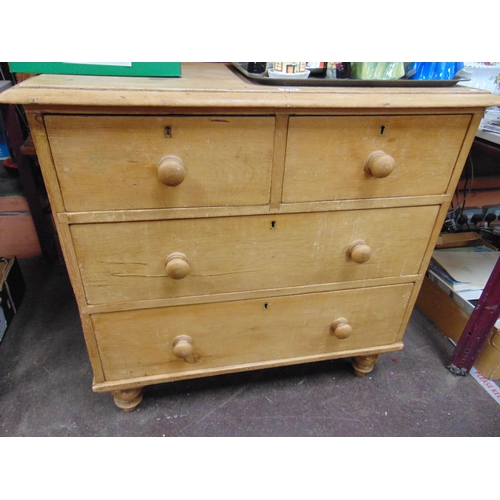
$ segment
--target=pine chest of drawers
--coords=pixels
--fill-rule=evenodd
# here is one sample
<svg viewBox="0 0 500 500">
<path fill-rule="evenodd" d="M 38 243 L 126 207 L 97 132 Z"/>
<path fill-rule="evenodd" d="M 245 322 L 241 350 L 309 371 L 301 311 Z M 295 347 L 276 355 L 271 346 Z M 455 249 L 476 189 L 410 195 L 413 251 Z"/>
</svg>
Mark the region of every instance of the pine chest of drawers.
<svg viewBox="0 0 500 500">
<path fill-rule="evenodd" d="M 116 404 L 129 412 L 139 404 L 143 386 L 190 378 L 337 358 L 351 358 L 356 375 L 370 373 L 379 355 L 403 348 L 402 339 L 429 260 L 485 106 L 493 105 L 493 95 L 466 88 L 280 88 L 252 84 L 223 64 L 185 64 L 180 79 L 115 78 L 43 75 L 28 80 L 2 95 L 2 100 L 25 105 L 64 255 L 78 304 L 94 377 L 93 390 L 112 393 Z"/>
</svg>

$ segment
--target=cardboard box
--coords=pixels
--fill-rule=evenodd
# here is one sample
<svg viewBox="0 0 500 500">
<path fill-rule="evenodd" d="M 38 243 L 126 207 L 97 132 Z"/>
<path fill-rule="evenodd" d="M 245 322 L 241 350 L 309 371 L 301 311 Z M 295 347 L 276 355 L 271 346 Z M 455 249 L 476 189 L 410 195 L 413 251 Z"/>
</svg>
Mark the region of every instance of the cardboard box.
<svg viewBox="0 0 500 500">
<path fill-rule="evenodd" d="M 25 284 L 18 261 L 15 257 L 0 257 L 0 341 L 3 339 L 4 335 L 14 316 L 17 312 L 24 296 L 25 288 Z"/>
<path fill-rule="evenodd" d="M 17 73 L 44 74 L 96 75 L 111 76 L 131 76 L 154 77 L 177 77 L 181 76 L 181 62 L 120 62 L 104 63 L 74 62 L 9 62 L 10 72 Z"/>
<path fill-rule="evenodd" d="M 432 281 L 429 277 L 425 277 L 417 299 L 416 306 L 421 312 L 427 316 L 443 335 L 457 343 L 461 336 L 469 319 L 472 309 L 466 310 L 463 303 L 461 304 L 454 300 L 453 294 L 447 292 Z M 500 380 L 500 331 L 497 323 L 493 328 L 489 339 L 484 349 L 474 364 L 475 368 L 485 377 L 491 380 Z"/>
<path fill-rule="evenodd" d="M 481 237 L 478 233 L 474 232 L 463 232 L 461 233 L 449 233 L 451 234 L 444 233 L 440 235 L 436 244 L 436 249 L 441 249 L 462 247 L 469 246 L 485 246 L 494 250 L 499 250 Z"/>
</svg>

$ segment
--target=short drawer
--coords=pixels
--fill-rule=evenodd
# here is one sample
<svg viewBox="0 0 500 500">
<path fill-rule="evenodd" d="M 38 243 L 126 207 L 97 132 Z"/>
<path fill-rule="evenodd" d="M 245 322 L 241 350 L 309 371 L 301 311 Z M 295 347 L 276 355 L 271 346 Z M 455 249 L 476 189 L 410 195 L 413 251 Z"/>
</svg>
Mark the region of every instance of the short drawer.
<svg viewBox="0 0 500 500">
<path fill-rule="evenodd" d="M 274 141 L 274 117 L 168 117 L 46 116 L 45 122 L 66 211 L 76 211 L 178 207 L 245 205 L 261 205 L 269 203 Z"/>
<path fill-rule="evenodd" d="M 106 381 L 197 371 L 202 375 L 204 370 L 239 365 L 255 365 L 261 362 L 290 360 L 331 353 L 333 357 L 340 357 L 341 352 L 389 345 L 400 340 L 402 320 L 414 284 L 399 285 L 264 299 L 98 314 L 91 316 Z"/>
<path fill-rule="evenodd" d="M 383 209 L 214 218 L 73 225 L 71 231 L 88 302 L 96 304 L 262 290 L 418 274 L 430 234 L 438 212 L 437 206 Z"/>
<path fill-rule="evenodd" d="M 462 143 L 471 119 L 471 115 L 438 115 L 434 116 L 351 116 L 329 117 L 290 117 L 289 124 L 283 192 L 284 203 L 349 199 L 441 194 L 446 191 Z"/>
</svg>

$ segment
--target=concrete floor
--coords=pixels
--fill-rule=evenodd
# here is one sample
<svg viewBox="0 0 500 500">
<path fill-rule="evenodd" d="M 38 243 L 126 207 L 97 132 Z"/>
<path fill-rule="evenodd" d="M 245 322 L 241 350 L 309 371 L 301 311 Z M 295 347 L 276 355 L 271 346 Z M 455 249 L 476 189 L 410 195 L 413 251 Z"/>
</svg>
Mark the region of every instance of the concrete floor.
<svg viewBox="0 0 500 500">
<path fill-rule="evenodd" d="M 134 413 L 126 413 L 115 406 L 110 395 L 94 393 L 91 388 L 92 375 L 84 343 L 76 304 L 64 265 L 45 265 L 40 257 L 20 260 L 27 287 L 24 301 L 0 345 L 0 436 L 298 436 L 500 436 L 500 406 L 471 376 L 457 377 L 445 369 L 454 348 L 418 310 L 414 311 L 405 338 L 405 348 L 400 352 L 383 355 L 372 373 L 364 378 L 356 378 L 347 360 L 332 361 L 172 383 L 146 388 L 143 401 Z"/>
</svg>

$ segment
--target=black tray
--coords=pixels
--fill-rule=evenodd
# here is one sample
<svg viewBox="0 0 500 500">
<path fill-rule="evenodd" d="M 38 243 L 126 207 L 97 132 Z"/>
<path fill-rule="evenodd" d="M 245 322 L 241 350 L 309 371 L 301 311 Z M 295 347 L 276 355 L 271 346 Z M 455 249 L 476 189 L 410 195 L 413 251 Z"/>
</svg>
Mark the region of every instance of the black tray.
<svg viewBox="0 0 500 500">
<path fill-rule="evenodd" d="M 266 75 L 249 73 L 247 70 L 247 63 L 238 63 L 232 62 L 233 67 L 246 77 L 255 82 L 261 84 L 277 86 L 294 87 L 310 86 L 323 87 L 450 87 L 455 85 L 460 82 L 469 81 L 468 79 L 432 80 L 412 80 L 408 79 L 388 80 L 372 80 L 350 79 L 326 79 L 316 75 L 312 72 L 307 79 L 295 78 L 271 78 Z"/>
</svg>

